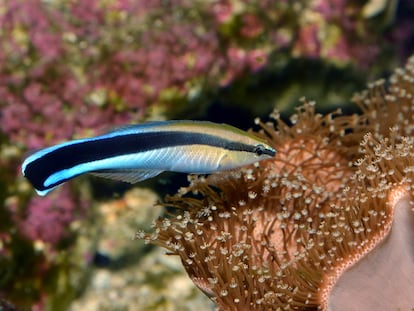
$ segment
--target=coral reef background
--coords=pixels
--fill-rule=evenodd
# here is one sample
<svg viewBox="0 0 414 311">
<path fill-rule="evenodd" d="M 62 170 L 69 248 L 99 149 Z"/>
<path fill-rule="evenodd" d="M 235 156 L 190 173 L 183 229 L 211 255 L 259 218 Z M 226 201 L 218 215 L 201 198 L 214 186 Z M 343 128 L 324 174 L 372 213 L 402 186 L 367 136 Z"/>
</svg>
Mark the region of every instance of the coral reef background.
<svg viewBox="0 0 414 311">
<path fill-rule="evenodd" d="M 393 68 L 401 65 L 414 50 L 414 7 L 410 0 L 367 1 L 325 0 L 300 1 L 234 0 L 200 1 L 179 0 L 163 1 L 106 0 L 78 1 L 5 0 L 0 2 L 0 161 L 0 297 L 18 309 L 49 310 L 76 310 L 87 305 L 90 310 L 134 309 L 137 304 L 148 310 L 203 309 L 212 309 L 211 305 L 187 280 L 177 257 L 163 255 L 158 248 L 130 240 L 136 230 L 149 230 L 149 224 L 165 211 L 153 206 L 155 201 L 187 184 L 185 176 L 169 175 L 138 185 L 132 190 L 125 185 L 84 178 L 74 181 L 45 198 L 38 198 L 20 173 L 20 164 L 26 152 L 62 141 L 100 133 L 115 126 L 155 119 L 205 119 L 232 124 L 245 129 L 252 127 L 255 116 L 265 118 L 276 106 L 284 116 L 291 114 L 302 96 L 316 100 L 318 109 L 325 112 L 341 107 L 345 112 L 361 111 L 361 106 L 351 105 L 349 100 L 354 92 L 362 89 L 366 82 L 390 74 Z M 176 283 L 177 294 L 165 289 Z M 143 304 L 142 296 L 147 299 L 148 305 Z"/>
</svg>

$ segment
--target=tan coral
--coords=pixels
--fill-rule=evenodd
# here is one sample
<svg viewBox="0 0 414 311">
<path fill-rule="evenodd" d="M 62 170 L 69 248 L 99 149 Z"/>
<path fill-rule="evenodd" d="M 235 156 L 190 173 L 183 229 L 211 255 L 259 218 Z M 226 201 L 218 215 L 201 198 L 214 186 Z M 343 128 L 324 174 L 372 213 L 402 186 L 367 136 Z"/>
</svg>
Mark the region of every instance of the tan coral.
<svg viewBox="0 0 414 311">
<path fill-rule="evenodd" d="M 291 124 L 283 123 L 277 114 L 272 114 L 277 123 L 277 130 L 270 124 L 262 124 L 262 133 L 278 151 L 275 158 L 236 171 L 214 174 L 207 177 L 192 177 L 190 186 L 181 190 L 177 195 L 167 199 L 165 204 L 179 208 L 180 214 L 157 220 L 154 234 L 140 235 L 149 242 L 162 246 L 180 257 L 189 276 L 199 288 L 215 301 L 221 310 L 352 310 L 344 295 L 358 278 L 352 277 L 353 270 L 367 279 L 365 270 L 356 270 L 372 253 L 382 258 L 381 247 L 391 245 L 390 251 L 407 244 L 407 240 L 412 234 L 412 221 L 406 220 L 413 211 L 406 207 L 411 197 L 414 171 L 412 127 L 413 113 L 413 58 L 404 70 L 398 70 L 392 79 L 388 91 L 381 82 L 356 97 L 363 110 L 362 116 L 343 116 L 339 112 L 322 116 L 316 113 L 313 103 L 305 103 L 291 119 Z M 403 291 L 383 291 L 391 303 L 396 298 L 395 308 L 410 305 L 410 297 Z M 403 259 L 396 258 L 408 274 L 414 272 L 408 263 L 414 256 L 411 248 Z M 411 285 L 397 275 L 395 282 L 401 282 L 411 291 Z M 360 295 L 361 300 L 370 295 L 368 287 L 366 296 Z M 398 293 L 401 297 L 392 297 Z"/>
</svg>

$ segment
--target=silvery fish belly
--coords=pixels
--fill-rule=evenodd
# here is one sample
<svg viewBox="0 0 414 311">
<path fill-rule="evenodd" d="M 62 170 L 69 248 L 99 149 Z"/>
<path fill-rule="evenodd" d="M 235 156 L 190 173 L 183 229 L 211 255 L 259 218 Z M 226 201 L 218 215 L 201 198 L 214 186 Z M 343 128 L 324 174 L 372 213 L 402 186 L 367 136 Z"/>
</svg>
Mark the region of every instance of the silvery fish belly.
<svg viewBox="0 0 414 311">
<path fill-rule="evenodd" d="M 22 165 L 22 173 L 32 184 L 39 195 L 44 195 L 66 181 L 83 174 L 90 173 L 103 177 L 133 183 L 156 176 L 164 171 L 169 171 L 191 173 L 210 173 L 235 168 L 273 157 L 276 151 L 264 141 L 251 134 L 225 124 L 217 124 L 205 121 L 165 121 L 147 123 L 125 127 L 100 136 L 70 141 L 38 151 L 27 158 Z"/>
</svg>

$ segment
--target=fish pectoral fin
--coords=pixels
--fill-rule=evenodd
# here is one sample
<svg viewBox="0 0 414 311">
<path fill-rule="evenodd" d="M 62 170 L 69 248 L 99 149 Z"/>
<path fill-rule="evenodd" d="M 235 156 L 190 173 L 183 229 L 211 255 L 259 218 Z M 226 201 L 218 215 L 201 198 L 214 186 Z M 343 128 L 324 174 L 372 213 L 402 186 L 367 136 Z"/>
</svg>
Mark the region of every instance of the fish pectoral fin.
<svg viewBox="0 0 414 311">
<path fill-rule="evenodd" d="M 136 183 L 156 176 L 163 172 L 162 170 L 150 170 L 128 169 L 123 169 L 113 170 L 109 169 L 107 170 L 103 170 L 91 172 L 95 176 L 117 180 L 130 183 Z"/>
</svg>

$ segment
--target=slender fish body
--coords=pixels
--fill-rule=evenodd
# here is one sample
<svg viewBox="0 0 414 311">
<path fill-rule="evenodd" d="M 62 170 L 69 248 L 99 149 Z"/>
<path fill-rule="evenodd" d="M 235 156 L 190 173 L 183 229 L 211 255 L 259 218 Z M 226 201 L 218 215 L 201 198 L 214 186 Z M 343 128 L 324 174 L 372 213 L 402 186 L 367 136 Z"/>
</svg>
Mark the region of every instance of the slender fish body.
<svg viewBox="0 0 414 311">
<path fill-rule="evenodd" d="M 96 137 L 70 141 L 38 151 L 27 158 L 22 165 L 22 173 L 33 185 L 39 195 L 44 195 L 64 182 L 82 174 L 89 173 L 108 178 L 134 183 L 157 175 L 164 171 L 170 171 L 202 174 L 231 169 L 256 162 L 274 156 L 276 151 L 264 141 L 246 132 L 225 124 L 219 124 L 203 121 L 166 121 L 162 122 L 153 122 L 130 126 Z"/>
</svg>

